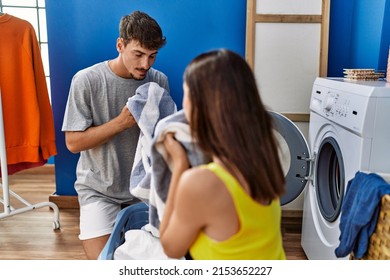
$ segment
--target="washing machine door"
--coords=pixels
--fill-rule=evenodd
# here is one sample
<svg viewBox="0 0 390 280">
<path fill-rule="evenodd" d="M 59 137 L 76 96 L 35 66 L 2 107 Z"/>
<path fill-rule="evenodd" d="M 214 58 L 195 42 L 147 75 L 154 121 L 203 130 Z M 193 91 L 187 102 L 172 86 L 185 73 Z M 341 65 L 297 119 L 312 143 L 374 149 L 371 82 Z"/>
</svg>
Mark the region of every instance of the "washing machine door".
<svg viewBox="0 0 390 280">
<path fill-rule="evenodd" d="M 276 112 L 271 111 L 269 112 L 272 117 L 275 130 L 275 134 L 279 145 L 279 156 L 281 160 L 283 170 L 285 175 L 286 183 L 286 193 L 281 198 L 281 204 L 284 205 L 289 203 L 295 199 L 301 194 L 305 187 L 309 178 L 310 170 L 311 166 L 310 161 L 310 153 L 309 147 L 303 135 L 299 129 L 294 123 L 284 116 Z"/>
</svg>

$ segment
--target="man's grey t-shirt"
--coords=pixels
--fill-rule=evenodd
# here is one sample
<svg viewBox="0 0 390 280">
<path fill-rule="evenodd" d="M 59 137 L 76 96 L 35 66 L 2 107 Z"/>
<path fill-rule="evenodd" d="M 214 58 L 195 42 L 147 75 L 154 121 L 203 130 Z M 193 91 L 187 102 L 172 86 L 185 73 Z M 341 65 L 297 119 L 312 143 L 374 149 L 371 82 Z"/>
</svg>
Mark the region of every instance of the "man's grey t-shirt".
<svg viewBox="0 0 390 280">
<path fill-rule="evenodd" d="M 130 97 L 134 95 L 139 86 L 148 82 L 155 82 L 169 91 L 168 79 L 163 73 L 151 68 L 144 80 L 125 79 L 114 74 L 108 65 L 108 60 L 79 71 L 72 80 L 63 122 L 62 131 L 83 131 L 92 126 L 99 126 L 118 116 Z M 140 131 L 137 125 L 115 136 L 108 142 L 95 148 L 80 152 L 80 157 L 77 163 L 75 188 L 78 193 L 80 204 L 85 205 L 104 197 L 111 199 L 119 203 L 123 203 L 131 200 L 132 196 L 129 191 L 129 182 L 136 149 Z"/>
</svg>

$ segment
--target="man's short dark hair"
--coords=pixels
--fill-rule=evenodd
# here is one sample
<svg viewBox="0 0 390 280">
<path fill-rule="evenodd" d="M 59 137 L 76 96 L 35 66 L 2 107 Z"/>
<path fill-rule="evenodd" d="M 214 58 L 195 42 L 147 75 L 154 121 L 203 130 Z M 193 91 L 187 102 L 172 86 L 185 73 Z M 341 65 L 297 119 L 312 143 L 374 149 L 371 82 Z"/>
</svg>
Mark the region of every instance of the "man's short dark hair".
<svg viewBox="0 0 390 280">
<path fill-rule="evenodd" d="M 135 11 L 129 15 L 123 16 L 120 22 L 119 31 L 119 36 L 124 39 L 125 43 L 126 44 L 133 40 L 140 42 L 141 46 L 147 49 L 152 50 L 158 50 L 166 44 L 166 40 L 165 36 L 163 36 L 161 28 L 155 19 L 154 19 L 147 14 L 143 12 L 139 11 Z"/>
</svg>

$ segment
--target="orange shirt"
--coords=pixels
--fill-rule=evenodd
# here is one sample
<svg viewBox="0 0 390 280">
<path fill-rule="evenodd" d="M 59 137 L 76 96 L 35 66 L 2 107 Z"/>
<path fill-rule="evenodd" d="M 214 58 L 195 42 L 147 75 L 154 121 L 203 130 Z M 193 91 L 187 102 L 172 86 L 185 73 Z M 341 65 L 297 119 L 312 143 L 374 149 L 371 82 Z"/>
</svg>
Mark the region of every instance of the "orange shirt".
<svg viewBox="0 0 390 280">
<path fill-rule="evenodd" d="M 41 162 L 56 154 L 55 134 L 53 114 L 48 93 L 45 75 L 38 42 L 36 37 L 35 30 L 29 22 L 7 14 L 3 14 L 0 18 L 0 86 L 2 103 L 7 160 L 8 165 L 23 163 L 34 163 Z"/>
</svg>

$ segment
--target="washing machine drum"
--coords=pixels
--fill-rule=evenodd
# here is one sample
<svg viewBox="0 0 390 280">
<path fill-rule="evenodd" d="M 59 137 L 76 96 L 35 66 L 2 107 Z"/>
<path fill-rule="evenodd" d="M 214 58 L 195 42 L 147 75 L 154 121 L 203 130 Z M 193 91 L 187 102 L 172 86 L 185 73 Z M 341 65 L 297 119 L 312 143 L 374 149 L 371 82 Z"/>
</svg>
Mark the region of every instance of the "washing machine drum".
<svg viewBox="0 0 390 280">
<path fill-rule="evenodd" d="M 299 129 L 294 123 L 284 116 L 276 112 L 270 111 L 275 131 L 275 135 L 279 146 L 279 156 L 285 176 L 286 184 L 286 193 L 281 198 L 281 204 L 284 205 L 289 203 L 295 199 L 301 194 L 305 187 L 309 178 L 310 170 L 310 154 L 308 145 L 303 135 Z"/>
<path fill-rule="evenodd" d="M 326 137 L 321 141 L 316 158 L 315 167 L 315 180 L 314 184 L 316 188 L 316 193 L 318 205 L 322 215 L 327 221 L 332 222 L 336 220 L 340 215 L 343 198 L 344 197 L 345 175 L 344 163 L 341 151 L 337 142 L 333 137 Z"/>
</svg>

